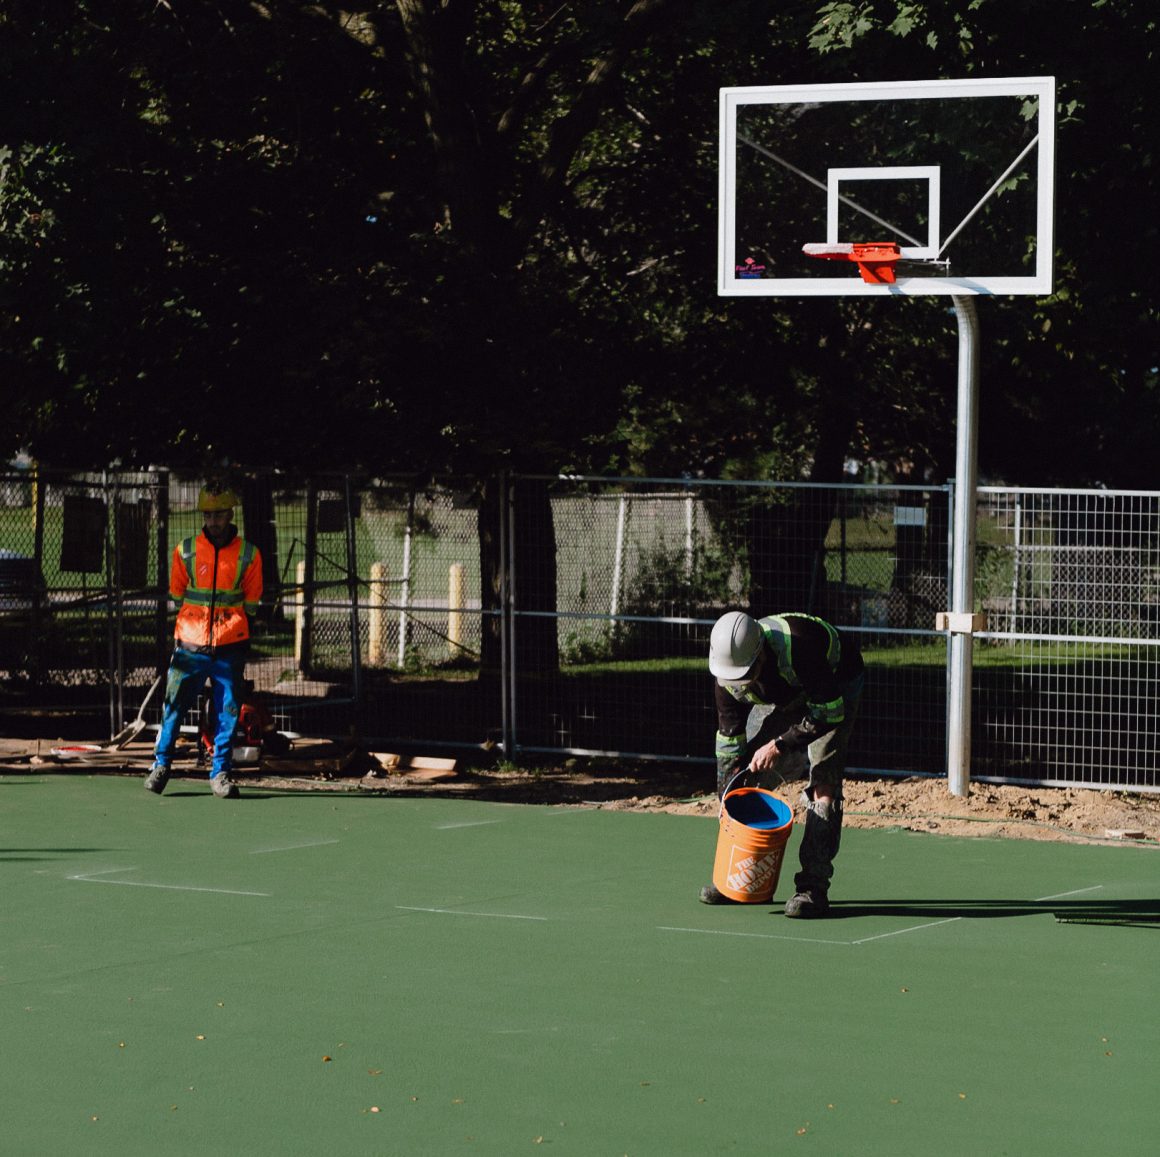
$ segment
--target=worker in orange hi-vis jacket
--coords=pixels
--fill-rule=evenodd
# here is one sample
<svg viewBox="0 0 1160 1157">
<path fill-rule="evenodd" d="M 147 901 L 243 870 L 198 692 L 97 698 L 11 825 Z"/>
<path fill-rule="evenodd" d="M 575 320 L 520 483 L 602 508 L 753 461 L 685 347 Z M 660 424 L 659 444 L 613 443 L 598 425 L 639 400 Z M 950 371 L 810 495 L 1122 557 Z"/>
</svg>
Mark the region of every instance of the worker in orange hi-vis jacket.
<svg viewBox="0 0 1160 1157">
<path fill-rule="evenodd" d="M 233 741 L 242 699 L 242 683 L 249 647 L 251 618 L 256 614 L 262 593 L 262 564 L 259 550 L 240 536 L 232 520 L 239 499 L 225 484 L 210 482 L 200 490 L 198 508 L 204 515 L 204 531 L 179 543 L 172 555 L 169 594 L 178 607 L 175 629 L 175 647 L 168 672 L 162 722 L 155 749 L 153 765 L 144 783 L 147 789 L 160 795 L 168 782 L 181 721 L 208 680 L 217 724 L 210 775 L 213 793 L 220 798 L 237 798 L 238 790 L 231 778 Z"/>
</svg>

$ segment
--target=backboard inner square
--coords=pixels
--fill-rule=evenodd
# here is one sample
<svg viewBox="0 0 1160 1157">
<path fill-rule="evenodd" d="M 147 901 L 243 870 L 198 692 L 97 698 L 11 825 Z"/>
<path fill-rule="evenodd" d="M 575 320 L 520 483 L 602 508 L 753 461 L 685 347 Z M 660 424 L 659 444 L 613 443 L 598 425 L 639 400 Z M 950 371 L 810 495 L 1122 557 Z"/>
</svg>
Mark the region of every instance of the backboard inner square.
<svg viewBox="0 0 1160 1157">
<path fill-rule="evenodd" d="M 940 247 L 940 166 L 882 166 L 878 167 L 850 167 L 830 168 L 827 172 L 827 244 L 835 244 L 844 241 L 866 241 L 899 240 L 901 257 L 917 260 L 937 259 Z M 925 245 L 898 223 L 885 220 L 859 204 L 856 196 L 842 192 L 842 182 L 887 181 L 925 181 L 927 185 L 927 236 Z M 840 236 L 839 210 L 844 205 L 868 221 L 863 235 L 844 238 Z M 880 235 L 882 227 L 888 229 L 891 235 L 886 237 Z"/>
</svg>

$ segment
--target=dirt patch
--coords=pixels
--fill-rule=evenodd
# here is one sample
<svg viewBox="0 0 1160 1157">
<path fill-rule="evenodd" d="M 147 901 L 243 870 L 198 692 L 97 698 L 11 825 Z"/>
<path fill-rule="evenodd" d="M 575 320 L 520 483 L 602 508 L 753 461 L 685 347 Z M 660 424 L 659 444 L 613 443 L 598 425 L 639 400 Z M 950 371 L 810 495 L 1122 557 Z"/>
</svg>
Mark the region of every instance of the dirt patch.
<svg viewBox="0 0 1160 1157">
<path fill-rule="evenodd" d="M 1160 795 L 1067 788 L 1030 788 L 974 782 L 966 799 L 951 795 L 945 780 L 926 778 L 850 778 L 845 785 L 845 825 L 858 828 L 895 828 L 958 836 L 1080 842 L 1127 842 L 1160 846 Z M 358 790 L 385 794 L 457 797 L 554 806 L 585 806 L 622 811 L 656 812 L 716 818 L 719 807 L 707 771 L 663 770 L 654 767 L 632 772 L 563 770 L 532 772 L 462 772 L 452 778 L 429 782 L 417 775 L 400 774 L 358 779 Z M 775 790 L 798 810 L 804 781 L 792 781 Z M 272 788 L 298 786 L 302 781 L 267 774 L 256 781 Z M 350 781 L 331 780 L 330 789 L 350 790 Z"/>
<path fill-rule="evenodd" d="M 571 762 L 563 768 L 534 771 L 459 768 L 455 773 L 387 770 L 366 752 L 336 741 L 308 740 L 295 743 L 291 758 L 267 761 L 259 768 L 238 768 L 237 779 L 244 790 L 303 790 L 474 799 L 552 806 L 582 806 L 716 818 L 718 811 L 711 769 L 650 764 L 616 768 Z M 1024 787 L 974 782 L 966 798 L 950 795 L 946 780 L 930 778 L 853 778 L 845 783 L 845 825 L 860 828 L 896 828 L 958 836 L 1082 842 L 1133 843 L 1160 848 L 1160 794 L 1089 789 Z M 151 754 L 147 745 L 136 742 L 124 751 L 100 751 L 61 758 L 54 754 L 51 741 L 0 740 L 0 770 L 145 775 Z M 799 798 L 805 783 L 793 780 L 775 790 L 800 812 Z M 187 757 L 176 765 L 174 778 L 204 778 Z"/>
</svg>

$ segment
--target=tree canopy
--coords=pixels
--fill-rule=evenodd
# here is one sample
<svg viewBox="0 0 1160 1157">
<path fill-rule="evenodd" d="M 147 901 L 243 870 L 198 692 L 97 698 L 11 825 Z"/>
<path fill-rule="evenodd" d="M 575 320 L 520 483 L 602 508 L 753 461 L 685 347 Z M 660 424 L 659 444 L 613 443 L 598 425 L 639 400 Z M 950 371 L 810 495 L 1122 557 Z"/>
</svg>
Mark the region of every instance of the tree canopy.
<svg viewBox="0 0 1160 1157">
<path fill-rule="evenodd" d="M 0 331 L 1 450 L 61 465 L 150 464 L 357 468 L 379 472 L 514 469 L 837 479 L 847 458 L 885 460 L 902 477 L 942 481 L 953 469 L 954 320 L 934 300 L 726 300 L 715 296 L 717 91 L 727 85 L 1048 74 L 1058 77 L 1057 284 L 1051 298 L 983 302 L 982 471 L 1015 482 L 1151 485 L 1147 458 L 1160 416 L 1156 296 L 1146 285 L 1156 256 L 1153 57 L 1157 24 L 1144 0 L 1058 6 L 1042 0 L 979 0 L 960 6 L 882 0 L 771 5 L 754 0 L 401 1 L 346 8 L 330 3 L 83 0 L 62 7 L 13 0 L 0 15 Z"/>
</svg>

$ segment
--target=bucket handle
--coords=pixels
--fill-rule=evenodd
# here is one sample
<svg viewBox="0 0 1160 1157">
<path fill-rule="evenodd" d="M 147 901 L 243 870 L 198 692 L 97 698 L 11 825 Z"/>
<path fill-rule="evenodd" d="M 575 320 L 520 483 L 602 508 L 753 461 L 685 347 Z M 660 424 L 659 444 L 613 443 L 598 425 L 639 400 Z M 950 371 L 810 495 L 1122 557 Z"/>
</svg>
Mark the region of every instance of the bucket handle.
<svg viewBox="0 0 1160 1157">
<path fill-rule="evenodd" d="M 724 799 L 736 781 L 753 770 L 751 765 L 749 765 L 734 774 L 734 776 L 730 779 L 720 797 L 718 820 L 720 821 L 724 813 Z"/>
</svg>

